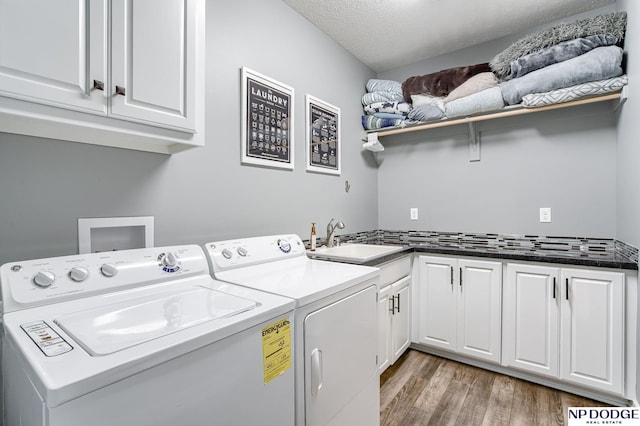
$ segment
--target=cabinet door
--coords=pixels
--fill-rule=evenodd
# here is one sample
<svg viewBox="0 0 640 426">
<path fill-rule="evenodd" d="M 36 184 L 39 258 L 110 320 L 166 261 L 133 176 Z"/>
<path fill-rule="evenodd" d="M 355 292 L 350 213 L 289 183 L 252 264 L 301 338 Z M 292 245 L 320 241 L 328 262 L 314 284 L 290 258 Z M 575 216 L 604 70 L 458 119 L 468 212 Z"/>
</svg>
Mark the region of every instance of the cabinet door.
<svg viewBox="0 0 640 426">
<path fill-rule="evenodd" d="M 108 92 L 111 97 L 111 114 L 115 117 L 130 119 L 191 131 L 195 130 L 195 98 L 197 19 L 199 0 L 112 0 L 112 82 Z M 116 86 L 123 89 L 116 92 Z"/>
<path fill-rule="evenodd" d="M 508 264 L 506 282 L 504 286 L 504 326 L 503 331 L 504 365 L 530 371 L 549 376 L 557 377 L 559 372 L 558 359 L 558 331 L 560 290 L 558 281 L 559 269 L 532 265 Z"/>
<path fill-rule="evenodd" d="M 92 89 L 94 80 L 106 82 L 106 2 L 102 0 L 71 0 L 67 1 L 31 0 L 0 0 L 0 95 L 72 109 L 106 113 L 103 91 Z"/>
<path fill-rule="evenodd" d="M 455 351 L 456 347 L 456 292 L 454 282 L 457 282 L 457 261 L 452 259 L 424 256 L 419 256 L 419 285 L 417 306 L 419 310 L 419 322 L 418 326 L 419 336 L 418 342 L 440 348 Z"/>
<path fill-rule="evenodd" d="M 498 262 L 458 260 L 459 276 L 457 288 L 459 294 L 458 299 L 457 322 L 457 351 L 460 353 L 495 362 L 500 362 L 501 346 L 501 301 L 502 279 L 502 265 Z"/>
<path fill-rule="evenodd" d="M 562 315 L 561 338 L 561 379 L 589 386 L 619 394 L 623 393 L 624 347 L 624 274 L 604 271 L 562 269 L 562 300 L 561 309 Z"/>
<path fill-rule="evenodd" d="M 377 316 L 378 322 L 378 373 L 380 374 L 391 365 L 391 354 L 390 350 L 391 344 L 391 324 L 392 316 L 391 312 L 393 308 L 392 306 L 391 291 L 391 285 L 388 285 L 378 292 L 378 312 Z"/>
<path fill-rule="evenodd" d="M 391 364 L 395 363 L 398 359 L 406 350 L 410 344 L 410 335 L 411 337 L 410 322 L 411 315 L 410 308 L 411 304 L 409 300 L 411 277 L 407 276 L 392 285 L 392 297 L 394 298 L 391 330 Z"/>
</svg>

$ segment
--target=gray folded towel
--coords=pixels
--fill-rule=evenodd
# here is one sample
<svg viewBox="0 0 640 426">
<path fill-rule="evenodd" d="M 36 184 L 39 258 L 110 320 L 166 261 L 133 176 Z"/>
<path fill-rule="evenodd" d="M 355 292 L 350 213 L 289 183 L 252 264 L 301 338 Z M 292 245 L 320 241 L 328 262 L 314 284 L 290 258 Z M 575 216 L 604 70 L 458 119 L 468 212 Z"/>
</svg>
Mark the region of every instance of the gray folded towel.
<svg viewBox="0 0 640 426">
<path fill-rule="evenodd" d="M 524 95 L 545 92 L 586 82 L 616 77 L 623 73 L 621 65 L 623 50 L 616 46 L 607 46 L 594 49 L 584 54 L 560 63 L 553 64 L 525 75 L 525 76 L 507 81 L 500 84 L 505 103 L 511 105 L 520 103 Z"/>
</svg>

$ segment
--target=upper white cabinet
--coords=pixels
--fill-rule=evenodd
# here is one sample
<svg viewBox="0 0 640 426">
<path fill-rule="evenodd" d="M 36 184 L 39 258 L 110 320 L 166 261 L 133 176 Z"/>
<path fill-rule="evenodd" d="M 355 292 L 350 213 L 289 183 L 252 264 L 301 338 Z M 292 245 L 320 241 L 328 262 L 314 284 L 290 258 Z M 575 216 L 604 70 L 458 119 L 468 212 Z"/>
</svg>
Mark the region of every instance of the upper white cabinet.
<svg viewBox="0 0 640 426">
<path fill-rule="evenodd" d="M 191 146 L 204 145 L 204 0 L 80 0 L 61 2 L 41 0 L 0 0 L 0 127 L 0 131 L 166 153 L 173 153 Z"/>
<path fill-rule="evenodd" d="M 55 105 L 107 114 L 107 102 L 102 92 L 92 89 L 93 80 L 106 81 L 107 71 L 107 24 L 108 12 L 106 0 L 53 2 L 45 0 L 0 0 L 0 95 Z"/>
<path fill-rule="evenodd" d="M 500 262 L 481 261 L 427 256 L 419 256 L 419 286 L 415 303 L 418 314 L 418 343 L 424 344 L 494 362 L 500 362 L 501 350 L 501 311 L 502 267 Z"/>
<path fill-rule="evenodd" d="M 111 113 L 115 116 L 127 119 L 135 119 L 195 131 L 195 95 L 195 72 L 196 20 L 196 2 L 184 0 L 112 0 L 112 69 L 110 95 L 112 100 Z"/>
<path fill-rule="evenodd" d="M 617 394 L 623 394 L 624 354 L 624 273 L 581 269 L 559 268 L 534 265 L 508 264 L 505 289 L 504 354 L 505 366 L 515 367 L 576 384 L 583 385 Z"/>
</svg>

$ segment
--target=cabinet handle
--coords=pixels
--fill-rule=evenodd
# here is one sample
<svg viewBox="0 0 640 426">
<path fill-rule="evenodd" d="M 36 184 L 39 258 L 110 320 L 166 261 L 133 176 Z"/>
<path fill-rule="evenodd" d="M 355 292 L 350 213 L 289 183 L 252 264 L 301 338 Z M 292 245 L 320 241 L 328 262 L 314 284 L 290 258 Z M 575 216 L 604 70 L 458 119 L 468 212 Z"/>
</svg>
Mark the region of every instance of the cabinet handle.
<svg viewBox="0 0 640 426">
<path fill-rule="evenodd" d="M 462 268 L 459 268 L 460 273 L 459 280 L 459 284 L 461 288 L 463 284 L 463 272 Z"/>
<path fill-rule="evenodd" d="M 104 90 L 104 84 L 102 81 L 94 80 L 93 81 L 93 89 L 99 90 L 102 91 Z"/>
<path fill-rule="evenodd" d="M 115 95 L 120 95 L 125 96 L 125 92 L 126 92 L 124 87 L 116 85 Z"/>
<path fill-rule="evenodd" d="M 449 267 L 451 268 L 450 275 L 451 286 L 453 287 L 453 266 Z"/>
<path fill-rule="evenodd" d="M 566 278 L 565 285 L 565 295 L 567 302 L 569 299 L 569 280 L 570 279 Z"/>
<path fill-rule="evenodd" d="M 397 304 L 396 309 L 397 307 L 397 313 L 400 313 L 400 294 L 396 295 L 398 296 L 394 296 L 397 297 Z"/>
<path fill-rule="evenodd" d="M 389 302 L 391 302 L 391 306 L 389 310 L 392 314 L 393 316 L 395 312 L 395 298 L 396 297 L 392 296 L 389 298 Z"/>
<path fill-rule="evenodd" d="M 557 278 L 553 277 L 553 299 L 556 299 L 556 279 Z"/>
</svg>

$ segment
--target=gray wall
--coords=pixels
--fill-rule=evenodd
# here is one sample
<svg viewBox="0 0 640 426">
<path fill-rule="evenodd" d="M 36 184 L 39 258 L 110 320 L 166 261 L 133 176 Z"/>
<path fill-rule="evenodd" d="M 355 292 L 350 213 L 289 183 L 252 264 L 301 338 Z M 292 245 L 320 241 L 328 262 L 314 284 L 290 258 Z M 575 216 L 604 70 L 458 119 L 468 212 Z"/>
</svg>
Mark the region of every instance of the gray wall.
<svg viewBox="0 0 640 426">
<path fill-rule="evenodd" d="M 609 104 L 580 107 L 558 113 L 550 112 L 477 124 L 481 139 L 481 162 L 468 162 L 466 126 L 414 133 L 382 139 L 387 149 L 378 155 L 360 151 L 360 99 L 367 79 L 374 76 L 372 72 L 279 0 L 241 0 L 233 2 L 208 2 L 207 27 L 206 147 L 168 156 L 0 133 L 0 262 L 75 253 L 77 249 L 77 217 L 154 215 L 156 219 L 156 244 L 203 243 L 210 240 L 293 231 L 307 237 L 310 221 L 317 221 L 320 235 L 331 216 L 346 222 L 348 232 L 384 228 L 613 237 L 640 246 L 640 200 L 638 195 L 640 147 L 636 144 L 638 104 L 632 94 L 639 61 L 632 54 L 629 59 L 630 97 L 616 118 Z M 244 65 L 295 87 L 296 168 L 293 172 L 240 165 L 240 67 Z M 342 108 L 343 172 L 341 177 L 308 173 L 304 169 L 304 96 L 306 92 Z M 516 35 L 388 72 L 377 77 L 398 80 L 459 65 L 484 62 L 531 29 Z M 638 2 L 619 0 L 616 7 L 629 11 L 627 51 L 640 43 L 637 30 L 640 12 Z M 552 207 L 553 223 L 538 223 L 538 207 Z M 419 207 L 421 220 L 409 221 L 409 207 Z M 345 179 L 351 183 L 350 193 L 344 193 Z M 265 41 L 265 24 L 269 40 Z"/>
<path fill-rule="evenodd" d="M 640 44 L 640 4 L 634 0 L 618 0 L 619 9 L 627 11 L 628 19 L 625 48 L 627 55 L 627 73 L 629 77 L 628 98 L 621 111 L 619 118 L 617 143 L 618 147 L 617 170 L 617 238 L 640 248 L 640 145 L 637 138 L 640 133 L 640 124 L 637 119 L 640 115 L 640 92 L 638 88 L 638 82 L 640 78 L 640 59 L 638 55 Z"/>
<path fill-rule="evenodd" d="M 546 112 L 483 122 L 476 125 L 481 141 L 481 162 L 469 162 L 467 125 L 463 125 L 381 138 L 386 150 L 377 155 L 379 163 L 379 227 L 386 229 L 405 229 L 547 235 L 616 237 L 616 119 L 609 102 L 554 112 Z M 530 29 L 521 34 L 487 43 L 381 74 L 378 77 L 402 81 L 408 76 L 425 74 L 452 67 L 486 62 L 518 38 L 537 29 Z M 552 223 L 539 223 L 539 207 L 552 207 Z M 408 214 L 411 207 L 419 207 L 419 221 L 411 221 Z M 604 8 L 590 13 L 595 14 L 610 10 Z"/>
<path fill-rule="evenodd" d="M 323 236 L 326 223 L 333 217 L 344 221 L 347 233 L 375 229 L 377 225 L 377 171 L 371 154 L 361 152 L 360 100 L 366 81 L 375 74 L 279 0 L 238 0 L 225 2 L 207 2 L 206 117 L 206 147 L 168 156 L 0 133 L 0 262 L 77 253 L 77 217 L 155 215 L 155 245 L 190 243 L 201 244 L 211 240 L 289 232 L 299 233 L 307 239 L 311 221 L 318 221 L 318 233 Z M 295 88 L 295 171 L 286 171 L 240 165 L 240 66 L 246 66 Z M 342 176 L 306 173 L 304 142 L 304 95 L 308 93 L 342 108 Z M 351 183 L 350 193 L 344 191 L 345 179 Z"/>
</svg>

